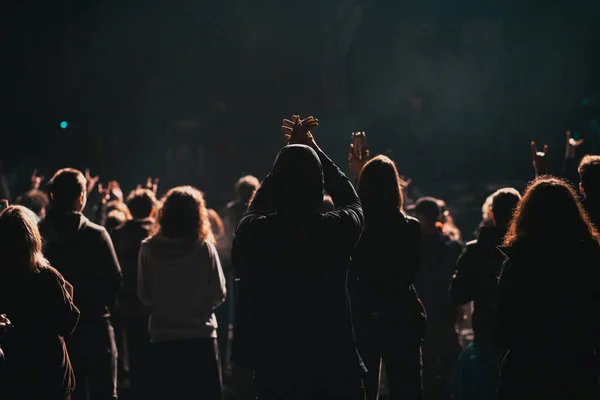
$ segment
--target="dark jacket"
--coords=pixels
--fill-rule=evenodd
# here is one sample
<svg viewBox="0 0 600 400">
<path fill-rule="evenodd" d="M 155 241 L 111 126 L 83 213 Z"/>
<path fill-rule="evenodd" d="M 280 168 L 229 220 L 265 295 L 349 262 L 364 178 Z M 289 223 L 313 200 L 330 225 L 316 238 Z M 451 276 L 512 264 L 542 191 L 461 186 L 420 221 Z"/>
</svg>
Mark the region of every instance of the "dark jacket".
<svg viewBox="0 0 600 400">
<path fill-rule="evenodd" d="M 494 332 L 498 342 L 509 350 L 501 371 L 500 398 L 523 399 L 530 398 L 590 399 L 599 397 L 595 351 L 600 345 L 600 288 L 597 284 L 600 280 L 600 251 L 596 244 L 573 241 L 541 245 L 521 244 L 503 250 L 508 258 L 502 270 L 498 290 L 497 313 Z"/>
<path fill-rule="evenodd" d="M 472 301 L 474 302 L 474 309 L 472 317 L 472 323 L 476 340 L 490 337 L 494 319 L 498 280 L 505 256 L 498 248 L 502 242 L 505 231 L 496 227 L 482 227 L 477 240 L 469 242 L 457 262 L 456 269 L 451 283 L 450 294 L 454 306 L 464 305 Z"/>
<path fill-rule="evenodd" d="M 123 285 L 119 293 L 119 305 L 123 307 L 123 311 L 127 314 L 132 313 L 140 313 L 147 315 L 144 307 L 138 297 L 137 283 L 138 279 L 138 261 L 140 250 L 141 242 L 150 236 L 150 232 L 155 220 L 151 218 L 130 220 L 120 227 L 113 231 L 112 237 L 116 253 L 119 261 L 123 276 Z"/>
<path fill-rule="evenodd" d="M 424 234 L 422 238 L 421 255 L 422 267 L 417 275 L 416 284 L 417 291 L 425 307 L 429 325 L 434 324 L 454 324 L 456 319 L 456 309 L 450 300 L 449 289 L 458 258 L 462 252 L 462 246 L 460 242 L 454 240 L 447 235 L 440 232 L 438 233 Z"/>
<path fill-rule="evenodd" d="M 44 239 L 44 253 L 52 265 L 73 285 L 76 295 L 76 304 L 81 312 L 80 327 L 84 327 L 87 323 L 102 321 L 110 316 L 109 310 L 113 305 L 122 280 L 121 270 L 113 246 L 112 241 L 105 228 L 95 224 L 79 213 L 60 213 L 51 211 L 40 225 L 40 230 Z"/>
<path fill-rule="evenodd" d="M 313 151 L 289 145 L 281 151 L 270 174 L 264 180 L 246 214 L 238 226 L 232 255 L 241 275 L 232 357 L 236 363 L 264 370 L 294 368 L 304 372 L 310 369 L 313 377 L 330 375 L 331 371 L 359 374 L 362 364 L 356 352 L 351 320 L 346 282 L 350 256 L 362 231 L 364 220 L 360 201 L 350 181 L 325 154 L 319 152 L 317 160 Z M 322 202 L 323 175 L 325 187 L 336 205 L 336 211 L 320 214 L 319 209 Z M 288 187 L 299 181 L 293 178 L 304 179 L 299 187 Z M 294 173 L 307 175 L 294 177 Z"/>
<path fill-rule="evenodd" d="M 3 276 L 0 298 L 0 314 L 6 314 L 13 326 L 2 341 L 6 359 L 5 367 L 0 378 L 1 398 L 12 399 L 63 399 L 74 390 L 75 382 L 73 372 L 63 338 L 69 336 L 76 327 L 80 313 L 73 303 L 71 287 L 57 271 L 50 267 L 43 267 L 39 272 L 16 276 Z"/>
<path fill-rule="evenodd" d="M 388 333 L 397 337 L 399 332 L 415 333 L 420 339 L 423 334 L 424 314 L 413 285 L 421 263 L 421 229 L 419 221 L 414 218 L 404 216 L 398 209 L 394 212 L 383 215 L 367 216 L 365 228 L 353 255 L 351 267 L 352 275 L 350 291 L 352 295 L 352 306 L 357 335 L 369 330 L 373 318 L 382 321 Z"/>
</svg>

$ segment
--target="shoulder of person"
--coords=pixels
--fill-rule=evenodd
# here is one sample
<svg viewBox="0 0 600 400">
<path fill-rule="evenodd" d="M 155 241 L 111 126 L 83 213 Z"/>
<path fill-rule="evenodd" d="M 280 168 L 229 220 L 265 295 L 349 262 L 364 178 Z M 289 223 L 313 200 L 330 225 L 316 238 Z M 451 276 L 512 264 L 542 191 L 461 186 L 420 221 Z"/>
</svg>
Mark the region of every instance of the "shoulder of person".
<svg viewBox="0 0 600 400">
<path fill-rule="evenodd" d="M 90 234 L 100 236 L 100 237 L 104 235 L 104 234 L 108 235 L 106 228 L 89 220 L 87 217 L 83 216 L 82 215 L 82 219 L 80 231 Z"/>
</svg>

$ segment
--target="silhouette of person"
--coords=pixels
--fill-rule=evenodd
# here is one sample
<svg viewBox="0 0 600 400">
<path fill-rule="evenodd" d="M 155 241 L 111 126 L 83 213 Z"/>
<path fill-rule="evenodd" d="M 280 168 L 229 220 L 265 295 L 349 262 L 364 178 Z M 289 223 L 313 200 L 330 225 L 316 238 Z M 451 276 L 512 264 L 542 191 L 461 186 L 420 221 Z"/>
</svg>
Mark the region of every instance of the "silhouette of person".
<svg viewBox="0 0 600 400">
<path fill-rule="evenodd" d="M 497 399 L 596 399 L 600 396 L 596 355 L 600 341 L 600 318 L 597 312 L 600 303 L 599 270 L 600 250 L 600 236 L 591 223 L 573 188 L 560 178 L 540 176 L 530 183 L 516 209 L 505 237 L 503 251 L 508 258 L 502 270 L 498 290 L 498 299 L 494 331 L 499 344 L 509 349 L 501 368 Z"/>
<path fill-rule="evenodd" d="M 240 289 L 232 355 L 233 362 L 254 369 L 257 395 L 259 400 L 316 399 L 364 399 L 361 374 L 365 371 L 355 346 L 346 282 L 351 253 L 362 232 L 364 221 L 361 203 L 350 181 L 316 144 L 308 130 L 318 123 L 312 116 L 302 121 L 295 115 L 293 121 L 284 120 L 284 130 L 288 132 L 289 144 L 280 151 L 269 174 L 262 182 L 236 232 L 232 256 L 240 271 Z M 323 214 L 319 212 L 322 205 L 324 188 L 331 196 L 337 210 Z"/>
</svg>

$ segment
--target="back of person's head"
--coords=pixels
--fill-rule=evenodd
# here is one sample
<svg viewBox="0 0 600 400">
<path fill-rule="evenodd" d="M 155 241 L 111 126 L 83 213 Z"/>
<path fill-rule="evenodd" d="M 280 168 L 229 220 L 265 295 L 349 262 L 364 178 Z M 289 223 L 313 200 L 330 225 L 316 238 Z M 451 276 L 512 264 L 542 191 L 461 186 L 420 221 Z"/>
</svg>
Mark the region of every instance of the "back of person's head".
<svg viewBox="0 0 600 400">
<path fill-rule="evenodd" d="M 119 227 L 123 225 L 128 219 L 128 215 L 120 209 L 112 209 L 107 215 L 104 223 L 104 227 L 110 232 Z"/>
<path fill-rule="evenodd" d="M 181 186 L 170 189 L 161 200 L 162 206 L 159 212 L 158 219 L 159 232 L 166 237 L 176 239 L 187 239 L 191 241 L 203 241 L 215 243 L 214 235 L 211 230 L 210 224 L 204 198 L 202 192 L 190 186 Z"/>
<path fill-rule="evenodd" d="M 600 156 L 596 155 L 586 155 L 581 161 L 578 169 L 580 180 L 580 191 L 588 198 L 592 198 L 600 200 Z"/>
<path fill-rule="evenodd" d="M 42 240 L 33 211 L 21 206 L 9 206 L 0 215 L 0 274 L 11 274 L 25 272 L 29 271 L 34 272 L 48 264 L 42 253 Z"/>
<path fill-rule="evenodd" d="M 260 184 L 259 180 L 255 177 L 251 175 L 246 175 L 238 180 L 235 185 L 236 193 L 237 191 L 238 199 L 244 204 L 248 204 L 250 201 L 254 193 L 258 188 Z"/>
<path fill-rule="evenodd" d="M 505 245 L 510 246 L 520 242 L 529 244 L 555 246 L 556 249 L 561 248 L 563 244 L 591 240 L 599 243 L 598 233 L 591 223 L 574 189 L 565 181 L 558 178 L 546 176 L 540 176 L 531 182 L 517 206 L 505 237 Z"/>
<path fill-rule="evenodd" d="M 332 199 L 330 195 L 326 194 L 323 196 L 323 200 L 322 205 L 320 211 L 321 213 L 325 213 L 330 212 L 335 210 L 335 206 Z"/>
<path fill-rule="evenodd" d="M 84 208 L 86 199 L 86 191 L 87 181 L 83 174 L 78 170 L 71 168 L 65 168 L 56 172 L 48 183 L 48 189 L 50 196 L 52 209 L 64 212 L 79 212 Z"/>
<path fill-rule="evenodd" d="M 210 223 L 210 226 L 214 236 L 218 238 L 222 238 L 225 234 L 224 224 L 219 214 L 212 208 L 207 210 L 208 214 L 208 218 Z"/>
<path fill-rule="evenodd" d="M 519 201 L 521 200 L 521 195 L 515 188 L 502 188 L 493 193 L 491 197 L 490 215 L 493 219 L 496 225 L 503 228 L 507 226 Z"/>
<path fill-rule="evenodd" d="M 357 191 L 366 212 L 379 211 L 386 211 L 403 208 L 403 200 L 402 183 L 395 164 L 389 157 L 382 155 L 378 155 L 367 162 L 360 172 L 358 180 Z"/>
<path fill-rule="evenodd" d="M 455 225 L 453 217 L 447 204 L 444 200 L 440 199 L 436 199 L 439 206 L 441 215 L 440 217 L 440 221 L 442 225 L 442 231 L 451 238 L 456 241 L 462 241 L 462 234 L 459 228 Z"/>
<path fill-rule="evenodd" d="M 46 209 L 49 203 L 49 199 L 46 193 L 36 189 L 33 189 L 19 196 L 16 200 L 16 204 L 23 206 L 31 210 L 36 214 L 38 218 L 43 219 L 46 213 Z"/>
<path fill-rule="evenodd" d="M 288 145 L 277 155 L 272 171 L 274 205 L 278 212 L 291 213 L 316 213 L 320 210 L 323 201 L 324 189 L 322 166 L 317 154 L 312 148 L 304 145 Z"/>
<path fill-rule="evenodd" d="M 135 189 L 127 196 L 126 204 L 133 219 L 145 219 L 153 216 L 156 209 L 156 198 L 153 192 L 148 189 Z"/>
<path fill-rule="evenodd" d="M 415 213 L 420 222 L 423 227 L 434 227 L 437 225 L 442 225 L 441 221 L 442 215 L 442 210 L 439 203 L 438 199 L 432 197 L 426 196 L 418 199 L 415 205 L 414 210 Z"/>
</svg>

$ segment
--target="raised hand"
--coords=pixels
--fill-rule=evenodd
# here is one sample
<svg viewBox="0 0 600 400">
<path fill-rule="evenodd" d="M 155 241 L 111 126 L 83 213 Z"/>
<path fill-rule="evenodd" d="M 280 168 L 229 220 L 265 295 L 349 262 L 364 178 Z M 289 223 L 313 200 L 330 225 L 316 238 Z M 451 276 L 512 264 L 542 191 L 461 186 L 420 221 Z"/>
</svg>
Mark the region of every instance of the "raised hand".
<svg viewBox="0 0 600 400">
<path fill-rule="evenodd" d="M 285 119 L 282 122 L 282 131 L 284 132 L 285 138 L 288 142 L 288 144 L 302 144 L 310 146 L 314 145 L 314 138 L 309 130 L 318 126 L 319 124 L 317 119 L 311 116 L 301 120 L 298 115 L 294 115 L 291 120 Z"/>
<path fill-rule="evenodd" d="M 44 176 L 39 176 L 37 173 L 37 169 L 34 169 L 31 176 L 30 181 L 31 179 L 31 189 L 34 190 L 38 190 L 40 187 L 44 179 Z"/>
<path fill-rule="evenodd" d="M 156 195 L 157 193 L 159 178 L 155 178 L 153 179 L 150 177 L 148 177 L 146 183 L 146 188 L 150 190 Z"/>
<path fill-rule="evenodd" d="M 92 177 L 90 173 L 90 169 L 89 168 L 85 170 L 85 176 L 87 183 L 87 194 L 90 194 L 94 189 L 99 180 L 99 176 L 96 176 Z"/>
<path fill-rule="evenodd" d="M 583 139 L 575 140 L 571 135 L 571 131 L 567 130 L 566 133 L 565 157 L 567 159 L 572 159 L 576 157 L 576 150 L 582 143 L 583 145 Z"/>
<path fill-rule="evenodd" d="M 2 213 L 7 207 L 8 209 L 9 204 L 8 200 L 4 199 L 0 199 L 0 213 Z"/>
<path fill-rule="evenodd" d="M 538 151 L 536 145 L 535 141 L 531 142 L 532 157 L 533 165 L 536 175 L 543 175 L 548 173 L 548 146 L 549 145 L 545 144 L 542 152 Z"/>
<path fill-rule="evenodd" d="M 352 176 L 356 178 L 359 174 L 365 164 L 369 160 L 370 154 L 366 142 L 366 136 L 364 132 L 353 132 L 349 152 L 349 169 Z"/>
</svg>

